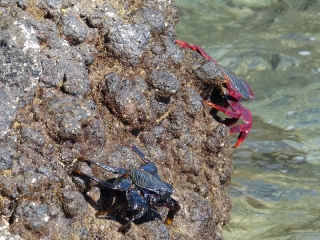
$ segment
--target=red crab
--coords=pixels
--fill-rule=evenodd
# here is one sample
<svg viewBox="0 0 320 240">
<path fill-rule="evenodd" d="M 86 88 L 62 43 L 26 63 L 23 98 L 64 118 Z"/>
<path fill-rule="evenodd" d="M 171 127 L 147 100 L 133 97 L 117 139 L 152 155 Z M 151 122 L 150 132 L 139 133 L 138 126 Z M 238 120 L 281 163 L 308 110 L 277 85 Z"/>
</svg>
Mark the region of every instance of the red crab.
<svg viewBox="0 0 320 240">
<path fill-rule="evenodd" d="M 213 61 L 223 75 L 225 82 L 226 87 L 223 88 L 224 93 L 226 101 L 225 106 L 220 106 L 210 102 L 203 100 L 204 103 L 218 110 L 231 117 L 224 120 L 222 123 L 230 127 L 231 134 L 235 133 L 240 132 L 239 136 L 237 141 L 233 147 L 235 148 L 239 146 L 246 138 L 251 129 L 252 125 L 252 113 L 239 102 L 246 100 L 251 100 L 255 98 L 255 96 L 250 87 L 246 82 L 234 74 L 232 71 L 225 67 L 218 64 L 219 63 L 206 53 L 201 47 L 192 45 L 182 41 L 176 40 L 175 39 L 175 43 L 184 48 L 188 48 L 196 51 L 202 55 L 205 59 Z M 244 124 L 235 125 L 240 118 L 243 120 Z"/>
</svg>

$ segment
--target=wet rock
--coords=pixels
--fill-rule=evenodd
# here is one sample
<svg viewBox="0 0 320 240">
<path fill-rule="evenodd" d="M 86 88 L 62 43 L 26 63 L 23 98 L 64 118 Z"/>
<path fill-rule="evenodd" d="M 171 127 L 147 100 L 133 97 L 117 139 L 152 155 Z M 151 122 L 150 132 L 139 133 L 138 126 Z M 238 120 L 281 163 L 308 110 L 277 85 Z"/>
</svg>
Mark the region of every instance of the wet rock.
<svg viewBox="0 0 320 240">
<path fill-rule="evenodd" d="M 134 85 L 138 85 L 140 81 L 135 81 L 127 80 L 123 81 L 119 76 L 114 73 L 111 73 L 105 76 L 106 94 L 106 100 L 109 108 L 111 108 L 115 114 L 117 114 L 124 123 L 129 125 L 132 130 L 140 129 L 146 127 L 150 122 L 154 121 L 155 117 L 153 112 L 146 98 L 143 94 L 146 86 L 144 84 L 140 87 L 133 87 Z"/>
<path fill-rule="evenodd" d="M 94 111 L 96 107 L 92 101 L 86 101 L 84 100 L 78 101 L 73 97 L 66 97 L 64 98 L 49 98 L 43 105 L 42 111 L 39 117 L 49 126 L 48 131 L 51 137 L 52 137 L 58 141 L 72 140 L 77 141 L 83 141 L 85 138 L 85 133 L 84 128 L 92 123 L 96 114 Z"/>
<path fill-rule="evenodd" d="M 149 80 L 150 84 L 154 87 L 156 91 L 156 95 L 160 98 L 168 98 L 173 95 L 177 93 L 180 89 L 180 83 L 175 76 L 165 71 L 154 70 L 151 74 L 149 78 Z"/>
<path fill-rule="evenodd" d="M 18 21 L 13 25 L 13 20 L 9 17 L 4 19 L 0 19 L 0 26 L 3 30 L 0 34 L 0 98 L 1 102 L 0 109 L 0 138 L 2 138 L 9 133 L 9 128 L 16 116 L 18 107 L 27 105 L 34 97 L 36 84 L 40 73 L 38 54 L 40 49 L 35 33 L 28 25 Z"/>
<path fill-rule="evenodd" d="M 87 32 L 88 32 L 85 26 L 80 22 L 78 18 L 70 14 L 65 14 L 62 16 L 61 23 L 61 29 L 62 33 L 66 36 L 66 38 L 71 45 L 75 45 L 84 42 L 87 36 Z"/>
<path fill-rule="evenodd" d="M 38 148 L 44 145 L 45 141 L 43 136 L 38 132 L 26 127 L 22 127 L 21 131 L 21 135 L 24 141 L 28 141 L 36 145 L 36 148 Z"/>
<path fill-rule="evenodd" d="M 10 153 L 10 147 L 6 146 L 8 147 L 0 146 L 0 171 L 3 170 L 5 170 L 10 169 L 13 163 L 12 164 L 12 159 Z"/>
<path fill-rule="evenodd" d="M 171 1 L 150 0 L 146 1 L 124 1 L 122 5 L 115 1 L 102 4 L 86 0 L 80 2 L 73 0 L 44 0 L 24 1 L 1 1 L 0 18 L 0 106 L 0 211 L 6 231 L 0 230 L 0 235 L 28 239 L 91 239 L 95 238 L 112 239 L 120 238 L 137 239 L 147 238 L 162 239 L 221 239 L 221 229 L 228 222 L 231 205 L 226 190 L 232 174 L 231 158 L 233 153 L 229 147 L 229 129 L 214 120 L 214 111 L 202 105 L 202 98 L 215 100 L 212 96 L 220 96 L 221 80 L 216 66 L 194 51 L 183 49 L 174 43 L 175 25 L 179 18 L 177 6 Z M 130 224 L 123 234 L 116 230 L 131 217 L 130 213 L 116 213 L 101 219 L 94 217 L 97 211 L 128 204 L 124 193 L 98 187 L 97 183 L 87 178 L 70 174 L 74 168 L 112 183 L 117 176 L 98 166 L 76 160 L 80 156 L 112 166 L 129 169 L 142 167 L 143 161 L 127 144 L 133 142 L 157 167 L 160 178 L 172 185 L 175 191 L 172 197 L 180 202 L 181 208 L 170 227 L 164 224 L 168 211 L 167 207 L 155 207 L 143 218 Z"/>
<path fill-rule="evenodd" d="M 79 217 L 85 214 L 87 210 L 87 204 L 85 200 L 83 195 L 79 192 L 77 191 L 67 190 L 63 190 L 62 195 L 63 201 L 62 199 L 63 204 L 63 208 L 66 215 L 66 217 L 71 218 L 76 216 L 80 216 Z"/>
<path fill-rule="evenodd" d="M 208 83 L 210 83 L 218 77 L 218 76 L 221 72 L 214 62 L 212 61 L 208 61 L 208 62 L 196 69 L 195 70 L 196 75 L 202 80 Z"/>
<path fill-rule="evenodd" d="M 185 99 L 186 103 L 187 109 L 186 109 L 188 113 L 192 116 L 193 116 L 201 111 L 202 105 L 202 99 L 200 95 L 193 89 L 191 88 L 187 88 L 186 91 Z"/>
<path fill-rule="evenodd" d="M 24 11 L 26 9 L 29 3 L 29 0 L 19 0 L 17 3 L 19 7 L 21 7 Z"/>
<path fill-rule="evenodd" d="M 141 61 L 139 59 L 143 54 L 146 50 L 147 46 L 150 41 L 151 34 L 150 33 L 150 26 L 143 24 L 117 24 L 110 29 L 110 33 L 108 37 L 110 42 L 110 48 L 114 51 L 117 56 L 120 56 L 125 59 L 128 59 L 131 64 L 137 64 Z"/>
<path fill-rule="evenodd" d="M 1 0 L 0 3 L 1 8 L 2 7 L 6 7 L 13 6 L 15 3 L 13 1 L 7 0 Z"/>
<path fill-rule="evenodd" d="M 135 23 L 139 24 L 143 24 L 143 23 L 147 24 L 151 27 L 151 31 L 155 31 L 157 33 L 161 32 L 165 27 L 165 18 L 160 12 L 148 9 L 140 9 L 133 13 L 133 14 L 132 18 Z"/>
<path fill-rule="evenodd" d="M 45 229 L 49 222 L 50 218 L 48 212 L 48 207 L 45 205 L 41 204 L 38 202 L 29 201 L 25 201 L 21 203 L 17 205 L 17 207 L 14 214 L 14 219 L 15 217 L 16 221 L 22 222 L 25 226 L 37 232 L 40 232 Z"/>
<path fill-rule="evenodd" d="M 78 50 L 82 56 L 82 58 L 84 61 L 86 66 L 91 66 L 95 59 L 94 55 L 98 54 L 98 50 L 93 46 L 85 43 L 78 45 Z"/>
<path fill-rule="evenodd" d="M 92 8 L 86 9 L 81 13 L 81 17 L 85 19 L 89 27 L 101 29 L 106 34 L 109 30 L 115 23 L 120 21 L 120 20 L 116 12 L 116 10 L 113 6 L 108 3 L 104 3 L 100 5 L 98 4 L 93 6 Z"/>
</svg>

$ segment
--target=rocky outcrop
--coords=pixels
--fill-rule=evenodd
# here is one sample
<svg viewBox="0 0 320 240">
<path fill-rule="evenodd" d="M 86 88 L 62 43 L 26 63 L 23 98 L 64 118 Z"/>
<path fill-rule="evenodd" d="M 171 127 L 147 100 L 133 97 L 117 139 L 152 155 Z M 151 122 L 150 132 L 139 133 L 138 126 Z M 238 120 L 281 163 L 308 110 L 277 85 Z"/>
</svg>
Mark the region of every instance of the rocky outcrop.
<svg viewBox="0 0 320 240">
<path fill-rule="evenodd" d="M 174 2 L 158 0 L 132 1 L 51 0 L 13 1 L 0 0 L 0 174 L 0 235 L 15 239 L 221 239 L 221 228 L 228 222 L 231 203 L 226 191 L 232 172 L 231 158 L 232 152 L 229 146 L 229 129 L 216 121 L 209 107 L 204 107 L 201 101 L 221 85 L 221 81 L 210 78 L 214 65 L 208 68 L 208 62 L 196 52 L 182 49 L 174 43 L 175 27 L 179 17 L 178 10 Z M 161 179 L 173 185 L 175 191 L 172 197 L 180 202 L 181 208 L 170 227 L 164 224 L 168 208 L 152 208 L 145 216 L 131 225 L 124 234 L 116 231 L 127 218 L 125 214 L 112 214 L 104 218 L 96 218 L 95 213 L 126 202 L 124 193 L 99 188 L 94 182 L 70 174 L 71 170 L 76 168 L 105 180 L 117 177 L 94 166 L 74 161 L 81 156 L 113 166 L 127 168 L 139 167 L 142 161 L 127 147 L 127 143 L 134 143 L 157 165 Z"/>
</svg>

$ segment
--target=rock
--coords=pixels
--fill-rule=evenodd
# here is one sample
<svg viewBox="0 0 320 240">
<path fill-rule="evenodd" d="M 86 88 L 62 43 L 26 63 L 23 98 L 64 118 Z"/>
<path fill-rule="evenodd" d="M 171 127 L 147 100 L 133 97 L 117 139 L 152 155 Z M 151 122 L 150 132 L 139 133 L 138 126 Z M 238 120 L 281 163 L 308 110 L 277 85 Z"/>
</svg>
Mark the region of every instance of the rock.
<svg viewBox="0 0 320 240">
<path fill-rule="evenodd" d="M 95 55 L 99 54 L 98 53 L 98 51 L 94 46 L 84 43 L 82 44 L 80 44 L 77 49 L 82 56 L 82 58 L 84 61 L 86 66 L 91 66 L 95 59 Z"/>
<path fill-rule="evenodd" d="M 45 140 L 43 136 L 38 132 L 30 128 L 26 127 L 22 127 L 21 131 L 21 135 L 22 139 L 26 144 L 27 146 L 27 143 L 30 143 L 30 147 L 35 149 L 39 149 L 45 144 Z"/>
<path fill-rule="evenodd" d="M 113 27 L 110 30 L 109 38 L 111 50 L 115 52 L 116 55 L 122 58 L 126 59 L 132 64 L 137 64 L 141 61 L 139 59 L 143 55 L 149 42 L 151 37 L 150 28 L 148 25 L 142 24 L 118 24 Z"/>
<path fill-rule="evenodd" d="M 151 31 L 155 31 L 157 33 L 161 32 L 165 27 L 165 17 L 160 12 L 148 9 L 140 9 L 136 11 L 133 14 L 132 18 L 135 23 L 140 24 L 144 23 L 149 25 L 151 27 Z"/>
<path fill-rule="evenodd" d="M 54 98 L 49 98 L 45 101 L 43 101 L 43 106 L 39 114 L 39 118 L 49 127 L 48 134 L 57 141 L 61 141 L 72 140 L 77 142 L 80 141 L 84 141 L 86 132 L 85 131 L 86 126 L 90 125 L 90 126 L 94 127 L 94 118 L 96 114 L 95 110 L 96 106 L 92 101 L 81 100 L 77 100 L 73 97 L 69 96 L 62 97 L 61 95 L 57 94 Z M 102 139 L 102 142 L 104 142 L 103 137 L 105 136 L 101 135 Z M 97 134 L 94 135 L 97 137 Z"/>
<path fill-rule="evenodd" d="M 0 1 L 0 176 L 0 236 L 16 239 L 141 239 L 145 238 L 164 239 L 222 239 L 222 226 L 228 222 L 231 203 L 226 191 L 232 175 L 232 151 L 229 146 L 229 128 L 215 121 L 212 110 L 203 106 L 202 99 L 215 95 L 214 100 L 221 101 L 220 87 L 223 82 L 219 77 L 219 69 L 194 51 L 183 49 L 174 43 L 175 26 L 179 18 L 178 9 L 173 1 L 152 0 L 140 1 L 110 1 L 102 4 L 88 0 L 79 1 L 71 0 Z M 163 224 L 169 210 L 165 207 L 154 207 L 142 218 L 130 224 L 123 234 L 116 231 L 132 214 L 119 213 L 109 214 L 104 218 L 97 218 L 94 213 L 127 204 L 125 193 L 98 187 L 97 183 L 87 178 L 70 174 L 74 168 L 111 183 L 118 176 L 98 166 L 77 161 L 80 156 L 112 166 L 129 169 L 141 167 L 143 160 L 127 146 L 128 142 L 134 144 L 157 166 L 160 178 L 172 185 L 175 191 L 172 197 L 180 202 L 181 208 L 170 226 Z"/>
<path fill-rule="evenodd" d="M 208 62 L 198 68 L 194 70 L 196 74 L 199 78 L 205 82 L 210 83 L 217 78 L 217 77 L 221 72 L 221 71 L 216 65 L 213 61 L 208 61 Z"/>
<path fill-rule="evenodd" d="M 24 11 L 26 9 L 29 3 L 29 0 L 19 0 L 17 3 L 19 7 L 21 7 Z"/>
<path fill-rule="evenodd" d="M 150 123 L 155 120 L 154 112 L 152 111 L 146 98 L 143 94 L 143 91 L 146 90 L 146 86 L 138 87 L 133 87 L 134 85 L 138 85 L 140 81 L 129 80 L 123 81 L 117 74 L 111 73 L 105 76 L 106 94 L 106 99 L 108 107 L 113 110 L 114 113 L 119 116 L 123 123 L 129 125 L 132 130 L 137 130 L 142 128 L 146 128 Z"/>
<path fill-rule="evenodd" d="M 185 99 L 187 106 L 186 111 L 192 116 L 194 116 L 201 111 L 202 105 L 202 99 L 201 97 L 194 89 L 190 88 L 186 88 Z"/>
<path fill-rule="evenodd" d="M 66 37 L 68 41 L 71 45 L 74 45 L 82 43 L 85 41 L 88 32 L 85 25 L 79 21 L 76 17 L 70 14 L 65 14 L 62 16 L 61 23 L 61 30 L 62 32 Z"/>
<path fill-rule="evenodd" d="M 13 163 L 12 164 L 12 159 L 10 153 L 10 147 L 6 146 L 7 147 L 0 146 L 0 171 L 10 169 Z"/>
<path fill-rule="evenodd" d="M 29 201 L 25 201 L 18 205 L 15 211 L 14 216 L 17 222 L 21 222 L 27 227 L 35 231 L 36 232 L 41 232 L 45 229 L 49 222 L 50 218 L 48 214 L 48 207 L 45 205 L 41 204 L 37 202 Z"/>
<path fill-rule="evenodd" d="M 64 189 L 62 192 L 62 196 L 63 200 L 62 199 L 63 205 L 63 209 L 65 214 L 67 218 L 72 218 L 76 216 L 84 216 L 87 210 L 87 204 L 85 200 L 83 195 L 80 192 L 76 191 L 68 190 Z"/>
<path fill-rule="evenodd" d="M 87 8 L 81 13 L 81 17 L 83 17 L 86 21 L 89 27 L 94 28 L 101 29 L 104 33 L 108 33 L 109 29 L 116 23 L 121 21 L 116 12 L 116 9 L 111 5 L 107 3 L 100 4 L 102 5 L 97 4 L 93 7 Z"/>
<path fill-rule="evenodd" d="M 177 93 L 180 89 L 180 83 L 175 76 L 165 71 L 154 70 L 149 77 L 149 81 L 151 85 L 155 88 L 156 92 L 156 95 L 160 98 L 168 98 L 173 95 Z"/>
<path fill-rule="evenodd" d="M 2 17 L 0 20 L 0 27 L 3 29 L 0 36 L 0 98 L 1 102 L 0 109 L 0 139 L 7 135 L 9 131 L 8 130 L 16 116 L 18 107 L 22 107 L 25 106 L 32 101 L 35 93 L 35 90 L 41 71 L 39 59 L 39 53 L 40 47 L 37 41 L 35 31 L 23 21 L 16 21 L 11 17 Z"/>
</svg>

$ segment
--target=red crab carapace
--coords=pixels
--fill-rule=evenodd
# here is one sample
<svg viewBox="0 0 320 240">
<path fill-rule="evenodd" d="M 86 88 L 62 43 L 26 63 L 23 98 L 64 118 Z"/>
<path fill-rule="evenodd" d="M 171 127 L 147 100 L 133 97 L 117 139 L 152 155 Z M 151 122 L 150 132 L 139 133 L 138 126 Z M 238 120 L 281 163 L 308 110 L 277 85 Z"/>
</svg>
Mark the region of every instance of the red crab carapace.
<svg viewBox="0 0 320 240">
<path fill-rule="evenodd" d="M 225 106 L 220 106 L 210 102 L 203 100 L 204 103 L 222 112 L 232 118 L 225 119 L 222 123 L 230 127 L 231 134 L 239 132 L 238 140 L 233 147 L 235 148 L 239 146 L 246 138 L 251 129 L 252 125 L 252 115 L 249 109 L 245 108 L 240 102 L 244 100 L 251 100 L 255 98 L 255 96 L 250 87 L 244 80 L 235 75 L 232 71 L 225 67 L 218 64 L 219 63 L 210 56 L 199 46 L 195 46 L 179 40 L 174 40 L 178 45 L 184 48 L 188 48 L 196 51 L 202 55 L 206 59 L 214 62 L 217 67 L 222 74 L 225 82 L 225 86 L 223 89 L 226 101 Z M 235 125 L 240 118 L 243 120 L 244 124 Z"/>
</svg>

